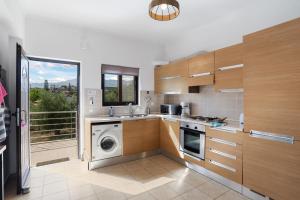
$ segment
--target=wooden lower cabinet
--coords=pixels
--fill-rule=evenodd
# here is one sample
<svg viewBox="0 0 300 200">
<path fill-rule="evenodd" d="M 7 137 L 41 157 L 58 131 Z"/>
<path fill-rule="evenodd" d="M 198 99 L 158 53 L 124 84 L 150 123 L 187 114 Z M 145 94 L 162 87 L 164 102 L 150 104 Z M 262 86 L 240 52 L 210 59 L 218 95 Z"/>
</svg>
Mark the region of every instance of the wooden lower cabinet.
<svg viewBox="0 0 300 200">
<path fill-rule="evenodd" d="M 257 192 L 270 197 L 273 199 L 288 200 L 294 200 L 299 199 L 300 195 L 300 141 L 296 141 L 292 144 L 251 137 L 248 133 L 244 135 L 243 150 L 243 184 L 247 187 Z"/>
<path fill-rule="evenodd" d="M 132 120 L 124 121 L 123 124 L 123 155 L 132 155 L 140 153 L 157 149 L 159 149 L 159 119 L 144 119 L 140 120 Z"/>
<path fill-rule="evenodd" d="M 160 148 L 160 119 L 156 119 L 158 118 L 154 119 L 145 119 L 144 124 L 144 126 L 141 131 L 142 131 L 143 137 L 143 151 L 150 151 L 155 150 Z"/>
<path fill-rule="evenodd" d="M 214 172 L 218 174 L 235 182 L 242 184 L 242 133 L 237 131 L 236 133 L 232 132 L 229 132 L 207 128 L 206 139 L 205 167 L 209 170 Z"/>
<path fill-rule="evenodd" d="M 180 144 L 179 140 L 180 130 L 180 125 L 179 121 L 177 121 L 166 119 L 163 118 L 160 122 L 160 148 L 167 153 L 168 153 L 176 157 L 180 157 L 183 158 L 182 154 L 179 149 L 179 144 Z"/>
</svg>

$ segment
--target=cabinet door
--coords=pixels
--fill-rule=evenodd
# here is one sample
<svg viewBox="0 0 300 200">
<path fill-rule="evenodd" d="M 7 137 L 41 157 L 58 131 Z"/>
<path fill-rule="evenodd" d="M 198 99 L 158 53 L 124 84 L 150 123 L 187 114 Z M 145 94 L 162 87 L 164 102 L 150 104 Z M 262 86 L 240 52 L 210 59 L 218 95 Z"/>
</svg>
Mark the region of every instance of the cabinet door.
<svg viewBox="0 0 300 200">
<path fill-rule="evenodd" d="M 169 94 L 178 94 L 187 93 L 188 89 L 186 81 L 187 73 L 187 61 L 179 61 L 174 63 L 157 67 L 155 69 L 155 89 L 156 93 Z"/>
<path fill-rule="evenodd" d="M 245 125 L 245 131 L 249 132 L 253 130 L 295 136 L 295 139 L 300 139 L 300 128 L 299 124 L 300 114 L 300 61 L 299 57 L 300 53 L 300 18 L 288 22 L 271 28 L 248 35 L 244 37 L 244 50 L 245 54 L 244 61 L 244 103 Z"/>
<path fill-rule="evenodd" d="M 171 121 L 168 119 L 162 119 L 160 122 L 160 146 L 162 150 L 176 157 L 180 157 L 179 144 L 180 144 L 179 140 L 180 126 L 178 121 Z"/>
<path fill-rule="evenodd" d="M 142 130 L 143 134 L 143 151 L 149 151 L 159 149 L 160 145 L 160 119 L 146 119 Z"/>
<path fill-rule="evenodd" d="M 210 52 L 212 53 L 203 54 L 203 55 L 196 56 L 190 59 L 188 63 L 188 77 L 189 75 L 188 82 L 188 86 L 195 86 L 208 85 L 212 85 L 214 82 L 214 52 Z"/>
<path fill-rule="evenodd" d="M 142 143 L 143 138 L 144 124 L 145 124 L 144 120 L 132 120 L 128 121 L 124 121 L 123 124 L 123 155 L 132 155 L 143 152 L 143 141 Z"/>
<path fill-rule="evenodd" d="M 239 44 L 231 46 L 221 49 L 215 51 L 215 89 L 217 90 L 232 89 L 239 89 L 243 88 L 243 62 L 243 44 Z"/>
<path fill-rule="evenodd" d="M 275 199 L 290 200 L 299 199 L 300 195 L 300 155 L 300 142 L 296 141 L 294 144 L 290 144 L 252 137 L 247 134 L 245 134 L 243 145 L 243 184 L 247 187 L 255 191 Z"/>
</svg>

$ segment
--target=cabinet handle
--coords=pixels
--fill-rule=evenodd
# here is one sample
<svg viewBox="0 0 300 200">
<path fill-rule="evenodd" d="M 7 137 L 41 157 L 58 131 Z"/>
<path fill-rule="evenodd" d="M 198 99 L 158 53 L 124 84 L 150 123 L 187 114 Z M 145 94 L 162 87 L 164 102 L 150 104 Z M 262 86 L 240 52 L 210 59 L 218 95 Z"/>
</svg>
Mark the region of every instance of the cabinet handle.
<svg viewBox="0 0 300 200">
<path fill-rule="evenodd" d="M 198 77 L 211 75 L 214 73 L 208 72 L 204 72 L 206 73 L 192 74 L 191 77 Z"/>
<path fill-rule="evenodd" d="M 228 170 L 234 172 L 236 172 L 236 169 L 233 168 L 228 166 L 212 160 L 209 160 L 210 163 L 217 166 Z"/>
<path fill-rule="evenodd" d="M 237 157 L 233 155 L 222 152 L 211 148 L 209 148 L 209 151 L 213 153 L 217 154 L 221 156 L 235 160 L 237 159 Z"/>
<path fill-rule="evenodd" d="M 216 128 L 211 128 L 211 129 L 219 131 L 223 131 L 224 132 L 236 134 L 237 132 L 237 130 L 222 128 L 224 127 L 218 127 Z"/>
<path fill-rule="evenodd" d="M 168 80 L 172 79 L 181 78 L 181 76 L 180 75 L 176 76 L 165 77 L 159 78 L 162 80 Z"/>
<path fill-rule="evenodd" d="M 244 67 L 244 64 L 236 64 L 238 65 L 225 66 L 218 69 L 220 71 L 224 71 L 232 69 Z"/>
<path fill-rule="evenodd" d="M 284 135 L 277 134 L 266 132 L 259 131 L 253 130 L 250 131 L 250 136 L 253 137 L 263 139 L 274 141 L 282 142 L 290 144 L 293 144 L 294 142 L 294 136 Z"/>
<path fill-rule="evenodd" d="M 209 140 L 215 142 L 224 144 L 229 145 L 235 147 L 237 146 L 237 144 L 232 142 L 226 141 L 221 139 L 209 137 Z"/>
</svg>

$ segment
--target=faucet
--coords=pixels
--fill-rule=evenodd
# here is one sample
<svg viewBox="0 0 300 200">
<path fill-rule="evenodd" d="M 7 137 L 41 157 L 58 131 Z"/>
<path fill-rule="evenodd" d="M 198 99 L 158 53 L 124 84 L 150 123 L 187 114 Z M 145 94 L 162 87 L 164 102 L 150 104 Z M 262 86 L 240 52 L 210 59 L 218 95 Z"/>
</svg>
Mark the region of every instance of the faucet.
<svg viewBox="0 0 300 200">
<path fill-rule="evenodd" d="M 129 113 L 130 117 L 134 117 L 134 111 L 132 105 L 132 103 L 130 103 L 128 104 L 129 108 Z"/>
<path fill-rule="evenodd" d="M 108 111 L 109 117 L 113 117 L 114 115 L 114 111 L 112 106 L 111 106 Z"/>
</svg>

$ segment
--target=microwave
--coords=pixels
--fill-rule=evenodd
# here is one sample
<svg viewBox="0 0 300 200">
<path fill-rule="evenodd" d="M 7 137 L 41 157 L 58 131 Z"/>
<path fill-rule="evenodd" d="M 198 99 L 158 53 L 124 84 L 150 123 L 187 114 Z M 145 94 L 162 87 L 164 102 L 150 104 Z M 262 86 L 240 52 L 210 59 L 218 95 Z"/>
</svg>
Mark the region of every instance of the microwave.
<svg viewBox="0 0 300 200">
<path fill-rule="evenodd" d="M 182 108 L 181 107 L 179 104 L 162 104 L 160 107 L 160 113 L 166 115 L 181 115 Z"/>
</svg>

